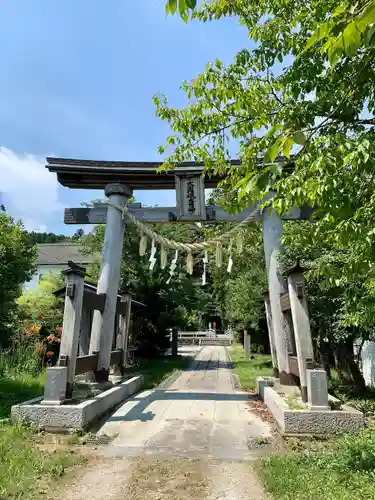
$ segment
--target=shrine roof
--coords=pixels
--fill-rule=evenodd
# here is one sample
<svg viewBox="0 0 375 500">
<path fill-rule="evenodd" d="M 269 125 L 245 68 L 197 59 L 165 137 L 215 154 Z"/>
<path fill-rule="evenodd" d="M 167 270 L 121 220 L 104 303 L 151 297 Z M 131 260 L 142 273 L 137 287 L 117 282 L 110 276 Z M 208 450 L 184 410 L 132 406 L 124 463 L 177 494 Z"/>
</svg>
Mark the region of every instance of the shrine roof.
<svg viewBox="0 0 375 500">
<path fill-rule="evenodd" d="M 56 173 L 59 183 L 66 187 L 84 189 L 103 189 L 108 183 L 120 183 L 129 185 L 134 189 L 141 189 L 145 190 L 150 189 L 175 189 L 175 175 L 181 175 L 198 174 L 203 172 L 203 164 L 194 162 L 183 162 L 170 171 L 166 172 L 157 172 L 158 168 L 162 165 L 162 162 L 140 162 L 118 161 L 103 161 L 60 158 L 46 157 L 47 162 L 46 167 L 51 172 Z M 205 187 L 210 188 L 215 187 L 221 178 L 217 176 L 206 176 Z M 235 159 L 230 161 L 231 166 L 240 166 L 240 161 Z"/>
</svg>

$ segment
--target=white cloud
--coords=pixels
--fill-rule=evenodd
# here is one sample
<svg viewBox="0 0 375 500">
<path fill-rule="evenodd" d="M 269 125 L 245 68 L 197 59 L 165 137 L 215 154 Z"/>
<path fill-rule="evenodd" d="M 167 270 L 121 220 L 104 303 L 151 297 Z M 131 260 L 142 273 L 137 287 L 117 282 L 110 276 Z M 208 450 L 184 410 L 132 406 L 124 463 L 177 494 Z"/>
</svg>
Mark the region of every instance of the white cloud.
<svg viewBox="0 0 375 500">
<path fill-rule="evenodd" d="M 6 148 L 0 146 L 0 191 L 3 195 L 4 201 L 2 201 L 11 215 L 17 219 L 21 218 L 28 230 L 42 231 L 46 231 L 48 222 L 53 212 L 58 210 L 62 210 L 63 206 L 58 200 L 58 183 L 55 175 L 52 175 L 45 167 L 45 157 L 38 158 L 30 154 L 17 154 Z"/>
</svg>

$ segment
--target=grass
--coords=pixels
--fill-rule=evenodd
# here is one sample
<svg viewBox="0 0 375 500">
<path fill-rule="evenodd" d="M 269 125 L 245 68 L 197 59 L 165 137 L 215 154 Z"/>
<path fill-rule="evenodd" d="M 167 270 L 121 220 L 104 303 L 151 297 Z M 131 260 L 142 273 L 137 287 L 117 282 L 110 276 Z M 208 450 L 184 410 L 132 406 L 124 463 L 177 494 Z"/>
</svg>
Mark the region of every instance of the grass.
<svg viewBox="0 0 375 500">
<path fill-rule="evenodd" d="M 41 449 L 38 445 L 37 433 L 33 429 L 21 426 L 0 425 L 0 498 L 7 499 L 38 500 L 45 497 L 46 492 L 52 492 L 57 486 L 56 481 L 65 475 L 69 469 L 83 461 L 82 457 L 67 447 L 56 448 L 52 446 Z"/>
<path fill-rule="evenodd" d="M 11 406 L 18 403 L 37 397 L 43 394 L 44 382 L 45 377 L 43 373 L 36 376 L 31 375 L 27 373 L 19 373 L 11 372 L 0 377 L 0 419 L 8 418 L 10 415 Z"/>
<path fill-rule="evenodd" d="M 274 500 L 369 500 L 375 498 L 375 427 L 369 425 L 368 429 L 338 437 L 333 436 L 324 440 L 313 437 L 309 439 L 286 438 L 286 453 L 279 456 L 275 455 L 264 458 L 260 463 L 260 474 L 265 488 Z M 369 390 L 364 394 L 360 395 L 351 393 L 347 388 L 339 386 L 338 379 L 334 378 L 330 383 L 330 392 L 349 404 L 364 412 L 368 416 L 374 415 L 375 408 L 374 391 Z M 288 397 L 287 403 L 291 409 L 297 409 L 298 402 L 294 398 Z"/>
<path fill-rule="evenodd" d="M 256 377 L 261 376 L 272 376 L 272 367 L 271 356 L 254 354 L 254 359 L 246 360 L 244 354 L 244 350 L 241 344 L 234 344 L 231 349 L 231 355 L 235 371 L 239 378 L 241 386 L 244 390 L 249 391 L 255 389 L 256 385 Z"/>
<path fill-rule="evenodd" d="M 175 357 L 168 357 L 152 359 L 138 359 L 136 365 L 126 372 L 129 373 L 143 373 L 145 380 L 143 389 L 150 389 L 158 386 L 169 376 L 175 371 L 187 368 L 191 362 L 191 358 L 182 356 Z"/>
<path fill-rule="evenodd" d="M 9 424 L 4 420 L 0 425 L 0 499 L 7 499 L 38 500 L 45 497 L 46 492 L 52 491 L 56 486 L 55 481 L 65 475 L 66 471 L 74 465 L 82 462 L 82 457 L 65 444 L 56 448 L 51 443 L 47 443 L 49 435 L 42 436 L 33 428 L 25 426 L 14 426 Z M 11 406 L 17 403 L 40 396 L 43 392 L 45 375 L 41 370 L 38 361 L 28 349 L 21 350 L 17 352 L 7 353 L 0 353 L 0 419 L 8 419 L 10 416 Z"/>
<path fill-rule="evenodd" d="M 362 431 L 337 438 L 322 440 L 315 438 L 308 440 L 286 440 L 287 452 L 281 455 L 274 455 L 263 458 L 258 465 L 260 474 L 265 488 L 274 500 L 358 500 L 375 498 L 375 427 L 370 427 Z M 257 376 L 272 376 L 272 368 L 270 356 L 254 355 L 254 359 L 245 360 L 244 351 L 241 345 L 233 345 L 232 350 L 232 360 L 241 385 L 246 390 L 251 390 L 255 388 Z M 375 406 L 373 396 L 370 390 L 368 394 L 356 397 L 351 394 L 346 394 L 344 400 L 360 409 L 365 410 L 368 415 L 373 415 Z M 298 403 L 292 398 L 288 398 L 288 405 L 294 407 Z"/>
<path fill-rule="evenodd" d="M 295 452 L 290 452 L 285 455 L 268 457 L 262 460 L 260 473 L 265 487 L 275 500 L 358 500 L 375 498 L 375 428 L 369 428 L 354 434 L 349 434 L 335 440 L 333 439 L 317 446 L 314 441 L 305 443 L 300 442 L 299 450 Z"/>
<path fill-rule="evenodd" d="M 301 410 L 306 408 L 306 405 L 303 405 L 298 401 L 296 396 L 290 395 L 286 398 L 286 403 L 291 410 Z"/>
</svg>

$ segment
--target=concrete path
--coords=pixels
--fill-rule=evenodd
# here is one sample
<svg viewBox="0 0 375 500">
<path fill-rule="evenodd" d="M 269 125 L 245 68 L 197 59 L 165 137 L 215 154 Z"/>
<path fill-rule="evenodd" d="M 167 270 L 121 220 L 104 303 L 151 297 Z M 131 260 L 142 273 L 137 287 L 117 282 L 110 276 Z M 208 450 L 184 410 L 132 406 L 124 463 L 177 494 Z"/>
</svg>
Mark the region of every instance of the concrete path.
<svg viewBox="0 0 375 500">
<path fill-rule="evenodd" d="M 108 456 L 132 456 L 155 455 L 182 456 L 190 458 L 217 458 L 229 460 L 250 460 L 258 457 L 257 448 L 252 448 L 251 443 L 254 439 L 271 437 L 270 427 L 250 411 L 248 406 L 249 394 L 235 388 L 235 379 L 231 370 L 225 347 L 207 346 L 199 351 L 190 369 L 186 370 L 167 388 L 142 392 L 129 400 L 110 417 L 98 433 L 116 437 L 103 451 Z"/>
<path fill-rule="evenodd" d="M 228 361 L 226 347 L 207 347 L 199 350 L 192 366 L 166 387 L 150 391 L 144 391 L 125 402 L 103 425 L 98 434 L 115 436 L 110 444 L 98 448 L 89 467 L 81 471 L 81 475 L 55 500 L 104 500 L 118 500 L 122 499 L 135 500 L 267 500 L 266 495 L 253 468 L 253 459 L 259 456 L 259 443 L 272 436 L 270 427 L 248 410 L 249 395 L 237 389 Z M 190 354 L 195 354 L 198 349 L 190 349 Z"/>
</svg>

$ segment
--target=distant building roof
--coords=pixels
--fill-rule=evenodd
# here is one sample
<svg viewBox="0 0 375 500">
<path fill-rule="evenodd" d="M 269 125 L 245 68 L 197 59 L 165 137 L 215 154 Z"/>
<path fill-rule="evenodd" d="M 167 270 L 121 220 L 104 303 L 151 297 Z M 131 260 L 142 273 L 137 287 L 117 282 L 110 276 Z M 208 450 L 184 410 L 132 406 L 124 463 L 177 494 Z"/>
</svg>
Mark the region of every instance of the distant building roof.
<svg viewBox="0 0 375 500">
<path fill-rule="evenodd" d="M 93 255 L 83 255 L 81 252 L 81 247 L 79 244 L 68 242 L 59 242 L 57 243 L 52 243 L 38 244 L 37 265 L 67 265 L 69 260 L 79 264 L 90 264 L 93 260 Z"/>
</svg>

